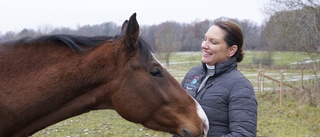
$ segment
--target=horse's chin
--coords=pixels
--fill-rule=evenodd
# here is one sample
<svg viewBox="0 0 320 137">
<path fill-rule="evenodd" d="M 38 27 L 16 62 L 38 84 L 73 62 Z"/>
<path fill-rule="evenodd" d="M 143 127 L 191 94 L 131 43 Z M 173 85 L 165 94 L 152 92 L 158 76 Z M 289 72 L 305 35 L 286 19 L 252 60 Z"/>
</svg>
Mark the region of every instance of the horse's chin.
<svg viewBox="0 0 320 137">
<path fill-rule="evenodd" d="M 193 137 L 193 135 L 187 130 L 183 129 L 182 132 L 183 130 L 183 137 Z"/>
</svg>

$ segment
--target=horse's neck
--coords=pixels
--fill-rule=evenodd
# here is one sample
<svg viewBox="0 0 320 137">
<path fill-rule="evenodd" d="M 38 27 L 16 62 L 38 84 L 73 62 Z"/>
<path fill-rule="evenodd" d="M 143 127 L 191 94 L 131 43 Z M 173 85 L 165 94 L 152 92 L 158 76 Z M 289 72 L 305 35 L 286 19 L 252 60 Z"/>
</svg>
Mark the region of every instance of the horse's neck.
<svg viewBox="0 0 320 137">
<path fill-rule="evenodd" d="M 41 61 L 41 58 L 36 61 L 32 60 L 29 64 L 23 64 L 19 66 L 27 65 L 34 66 L 22 71 L 19 75 L 13 75 L 19 77 L 10 77 L 4 82 L 0 82 L 0 85 L 7 85 L 6 88 L 1 88 L 0 92 L 13 92 L 9 94 L 3 94 L 3 96 L 10 100 L 16 100 L 15 103 L 4 103 L 8 105 L 13 104 L 16 110 L 9 110 L 16 113 L 13 115 L 0 114 L 4 118 L 9 117 L 13 125 L 18 124 L 23 125 L 19 131 L 15 131 L 17 136 L 23 135 L 27 135 L 45 127 L 60 121 L 85 112 L 95 107 L 96 103 L 95 92 L 95 88 L 99 87 L 100 82 L 108 82 L 108 77 L 112 77 L 112 71 L 117 70 L 117 55 L 114 55 L 108 52 L 109 48 L 105 49 L 101 48 L 84 55 L 66 53 L 53 51 L 50 53 L 40 53 L 45 51 L 35 51 L 36 54 L 40 54 L 44 56 L 42 59 L 48 59 L 46 62 Z M 25 61 L 31 58 L 35 59 L 37 58 L 26 56 L 29 54 L 25 54 L 25 59 L 20 60 Z M 52 63 L 48 64 L 38 65 L 35 63 Z M 56 57 L 49 56 L 58 54 L 60 57 Z M 22 124 L 18 121 L 25 121 Z M 13 116 L 22 116 L 18 118 Z M 56 60 L 50 60 L 48 58 L 54 59 Z M 8 73 L 12 73 L 12 71 L 8 71 Z M 6 123 L 5 119 L 2 123 Z"/>
</svg>

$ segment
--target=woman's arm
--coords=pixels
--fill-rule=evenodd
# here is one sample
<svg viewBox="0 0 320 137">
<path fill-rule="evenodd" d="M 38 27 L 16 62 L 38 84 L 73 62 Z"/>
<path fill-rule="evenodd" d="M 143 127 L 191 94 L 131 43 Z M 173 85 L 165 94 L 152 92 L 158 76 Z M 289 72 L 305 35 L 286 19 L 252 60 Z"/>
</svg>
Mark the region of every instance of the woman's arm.
<svg viewBox="0 0 320 137">
<path fill-rule="evenodd" d="M 258 106 L 255 95 L 254 90 L 250 82 L 246 79 L 242 79 L 242 80 L 237 82 L 234 86 L 230 94 L 229 99 L 229 124 L 230 134 L 223 136 L 226 137 L 236 137 L 234 136 L 241 137 L 239 136 L 248 137 L 254 137 L 256 136 L 257 124 L 257 106 Z"/>
</svg>

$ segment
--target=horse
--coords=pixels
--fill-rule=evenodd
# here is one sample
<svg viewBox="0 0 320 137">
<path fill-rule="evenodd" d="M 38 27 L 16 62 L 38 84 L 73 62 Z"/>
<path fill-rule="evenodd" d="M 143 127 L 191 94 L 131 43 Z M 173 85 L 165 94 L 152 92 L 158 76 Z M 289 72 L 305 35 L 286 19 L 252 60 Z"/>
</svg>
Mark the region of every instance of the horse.
<svg viewBox="0 0 320 137">
<path fill-rule="evenodd" d="M 40 130 L 65 119 L 86 113 L 90 111 L 104 109 L 114 109 L 120 116 L 129 121 L 140 124 L 151 129 L 189 137 L 206 136 L 208 129 L 208 119 L 198 103 L 185 91 L 171 74 L 159 63 L 150 50 L 150 45 L 140 34 L 140 28 L 136 18 L 136 12 L 130 18 L 123 23 L 120 35 L 110 36 L 94 36 L 90 37 L 77 35 L 68 35 L 64 34 L 46 35 L 33 38 L 24 38 L 17 40 L 1 42 L 0 49 L 0 137 L 18 137 L 29 136 Z"/>
</svg>

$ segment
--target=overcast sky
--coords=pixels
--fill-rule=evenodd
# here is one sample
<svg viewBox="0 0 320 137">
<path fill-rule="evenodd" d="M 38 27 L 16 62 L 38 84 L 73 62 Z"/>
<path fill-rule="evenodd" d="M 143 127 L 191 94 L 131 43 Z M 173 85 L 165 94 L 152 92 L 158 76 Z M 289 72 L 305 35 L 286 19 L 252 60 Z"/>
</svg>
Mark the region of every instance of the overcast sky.
<svg viewBox="0 0 320 137">
<path fill-rule="evenodd" d="M 137 13 L 137 19 L 140 25 L 148 25 L 159 24 L 166 21 L 174 21 L 182 23 L 190 23 L 196 21 L 201 21 L 206 19 L 213 20 L 220 17 L 225 17 L 241 19 L 248 19 L 260 24 L 265 20 L 262 9 L 266 0 L 0 0 L 0 32 L 3 34 L 8 31 L 20 32 L 24 28 L 31 29 L 35 29 L 49 25 L 55 27 L 66 27 L 75 28 L 80 25 L 93 25 L 111 21 L 120 25 L 123 21 L 127 19 L 135 12 Z"/>
</svg>

